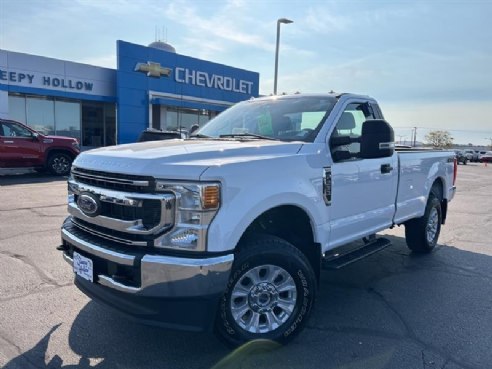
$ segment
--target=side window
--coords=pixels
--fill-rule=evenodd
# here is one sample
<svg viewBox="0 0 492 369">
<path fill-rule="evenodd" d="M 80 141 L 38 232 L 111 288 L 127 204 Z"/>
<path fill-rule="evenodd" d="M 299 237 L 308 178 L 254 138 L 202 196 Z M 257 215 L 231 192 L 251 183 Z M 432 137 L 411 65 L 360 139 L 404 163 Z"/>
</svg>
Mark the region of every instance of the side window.
<svg viewBox="0 0 492 369">
<path fill-rule="evenodd" d="M 11 125 L 7 123 L 4 123 L 3 126 L 3 135 L 7 137 L 15 136 L 15 134 L 11 128 Z"/>
<path fill-rule="evenodd" d="M 384 119 L 384 117 L 380 108 L 378 104 L 374 103 L 372 103 L 370 104 L 373 110 L 375 117 L 375 119 Z"/>
<path fill-rule="evenodd" d="M 3 122 L 3 134 L 4 136 L 15 137 L 31 137 L 32 135 L 30 131 L 23 127 L 14 123 L 5 122 L 4 124 Z"/>
<path fill-rule="evenodd" d="M 302 118 L 300 126 L 300 130 L 303 130 L 308 129 L 312 130 L 316 129 L 316 128 L 322 120 L 326 112 L 322 111 L 320 112 L 303 112 L 302 114 Z"/>
<path fill-rule="evenodd" d="M 346 107 L 338 121 L 331 137 L 336 137 L 347 136 L 355 140 L 361 136 L 363 122 L 369 119 L 376 119 L 374 109 L 367 103 L 351 103 Z M 358 158 L 360 153 L 360 143 L 356 142 L 351 143 L 346 145 L 333 147 L 330 148 L 334 161 L 353 160 Z"/>
</svg>

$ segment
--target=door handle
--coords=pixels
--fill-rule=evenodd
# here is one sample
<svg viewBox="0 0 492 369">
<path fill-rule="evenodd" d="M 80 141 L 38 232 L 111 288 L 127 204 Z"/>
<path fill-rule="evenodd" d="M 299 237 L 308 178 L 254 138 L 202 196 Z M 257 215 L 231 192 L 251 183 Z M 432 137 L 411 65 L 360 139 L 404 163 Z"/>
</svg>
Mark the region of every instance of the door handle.
<svg viewBox="0 0 492 369">
<path fill-rule="evenodd" d="M 393 169 L 394 168 L 390 165 L 392 164 L 382 164 L 381 167 L 381 173 L 384 174 L 390 173 Z"/>
</svg>

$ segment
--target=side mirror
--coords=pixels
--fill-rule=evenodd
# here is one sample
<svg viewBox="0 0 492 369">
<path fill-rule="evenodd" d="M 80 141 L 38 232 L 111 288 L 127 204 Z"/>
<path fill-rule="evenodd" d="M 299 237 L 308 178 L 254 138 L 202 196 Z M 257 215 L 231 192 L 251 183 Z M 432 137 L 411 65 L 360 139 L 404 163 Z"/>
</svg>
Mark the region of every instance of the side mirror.
<svg viewBox="0 0 492 369">
<path fill-rule="evenodd" d="M 32 134 L 32 140 L 33 142 L 38 141 L 39 141 L 39 133 L 35 132 Z"/>
<path fill-rule="evenodd" d="M 348 160 L 354 158 L 354 156 L 348 151 L 336 151 L 332 153 L 332 157 L 335 163 L 336 162 Z"/>
<path fill-rule="evenodd" d="M 353 141 L 351 137 L 349 136 L 337 136 L 333 137 L 333 135 L 330 139 L 330 145 L 332 148 L 342 146 L 348 145 L 352 143 Z"/>
<path fill-rule="evenodd" d="M 366 158 L 364 159 L 389 157 L 393 155 L 395 146 L 394 139 L 394 132 L 391 126 L 384 120 L 368 120 L 363 123 L 362 129 L 360 158 Z"/>
<path fill-rule="evenodd" d="M 189 134 L 190 136 L 194 133 L 200 128 L 198 124 L 193 124 L 190 129 Z"/>
</svg>

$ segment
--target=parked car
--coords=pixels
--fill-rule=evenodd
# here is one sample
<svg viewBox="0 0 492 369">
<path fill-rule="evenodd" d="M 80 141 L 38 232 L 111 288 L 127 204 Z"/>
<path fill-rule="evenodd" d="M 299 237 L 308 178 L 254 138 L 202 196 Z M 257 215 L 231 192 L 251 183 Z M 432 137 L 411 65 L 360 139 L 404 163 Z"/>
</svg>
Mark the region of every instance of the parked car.
<svg viewBox="0 0 492 369">
<path fill-rule="evenodd" d="M 77 139 L 69 137 L 43 135 L 43 134 L 17 121 L 0 119 L 0 168 L 32 168 L 38 171 L 49 170 L 52 174 L 59 175 L 69 175 L 72 162 L 80 152 L 79 144 Z"/>
<path fill-rule="evenodd" d="M 464 153 L 468 160 L 468 161 L 473 162 L 478 162 L 478 159 L 479 153 L 477 150 L 468 149 L 463 151 L 465 152 Z"/>
<path fill-rule="evenodd" d="M 482 160 L 483 156 L 488 152 L 486 151 L 479 151 L 478 156 L 478 161 L 481 162 L 482 162 Z"/>
<path fill-rule="evenodd" d="M 458 164 L 460 163 L 464 165 L 466 165 L 468 161 L 468 159 L 462 150 L 455 150 L 455 154 Z"/>
<path fill-rule="evenodd" d="M 176 139 L 180 139 L 187 138 L 186 132 L 182 131 L 164 131 L 150 128 L 142 131 L 137 141 L 138 142 L 156 141 L 163 140 Z"/>
<path fill-rule="evenodd" d="M 488 152 L 484 152 L 486 153 L 482 155 L 481 160 L 483 162 L 488 163 L 492 162 L 492 151 L 486 151 Z"/>
</svg>

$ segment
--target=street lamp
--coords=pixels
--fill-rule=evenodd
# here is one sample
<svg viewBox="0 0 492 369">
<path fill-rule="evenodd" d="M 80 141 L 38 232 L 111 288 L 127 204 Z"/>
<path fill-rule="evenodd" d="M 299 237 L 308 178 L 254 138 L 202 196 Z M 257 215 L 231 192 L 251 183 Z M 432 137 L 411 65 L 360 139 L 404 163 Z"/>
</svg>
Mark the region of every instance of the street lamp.
<svg viewBox="0 0 492 369">
<path fill-rule="evenodd" d="M 277 93 L 277 89 L 278 69 L 278 61 L 279 49 L 280 29 L 280 25 L 281 23 L 288 24 L 293 23 L 293 21 L 286 18 L 281 18 L 277 20 L 277 25 L 276 44 L 275 63 L 274 84 L 274 95 L 278 94 Z"/>
<path fill-rule="evenodd" d="M 488 138 L 484 138 L 487 140 L 490 140 L 490 148 L 492 151 L 492 137 Z"/>
</svg>

